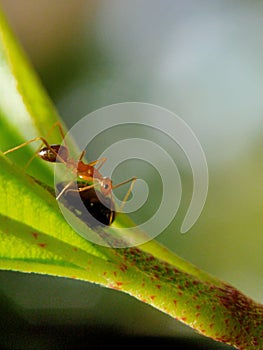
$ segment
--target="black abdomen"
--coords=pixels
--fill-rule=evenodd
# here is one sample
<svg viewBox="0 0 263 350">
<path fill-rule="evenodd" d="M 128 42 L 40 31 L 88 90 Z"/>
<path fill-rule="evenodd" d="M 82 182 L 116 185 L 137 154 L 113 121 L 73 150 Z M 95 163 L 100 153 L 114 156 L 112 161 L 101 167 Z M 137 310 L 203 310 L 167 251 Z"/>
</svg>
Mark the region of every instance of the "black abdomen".
<svg viewBox="0 0 263 350">
<path fill-rule="evenodd" d="M 115 207 L 113 202 L 111 198 L 104 196 L 93 188 L 83 191 L 77 192 L 71 190 L 76 188 L 76 184 L 74 184 L 66 190 L 62 195 L 60 199 L 65 206 L 83 221 L 91 227 L 106 226 L 110 226 L 113 222 L 115 218 Z M 58 192 L 61 192 L 67 183 L 62 182 L 57 185 Z M 77 184 L 79 189 L 87 185 L 79 181 Z"/>
</svg>

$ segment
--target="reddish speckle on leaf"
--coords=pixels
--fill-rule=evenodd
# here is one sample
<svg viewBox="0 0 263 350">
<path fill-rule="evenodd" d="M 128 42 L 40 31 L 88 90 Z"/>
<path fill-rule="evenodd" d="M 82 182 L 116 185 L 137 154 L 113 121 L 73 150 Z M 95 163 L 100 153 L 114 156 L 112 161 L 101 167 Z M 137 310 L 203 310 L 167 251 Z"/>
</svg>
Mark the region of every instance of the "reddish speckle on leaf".
<svg viewBox="0 0 263 350">
<path fill-rule="evenodd" d="M 196 313 L 195 316 L 198 318 L 200 315 L 200 313 Z"/>
<path fill-rule="evenodd" d="M 188 288 L 190 286 L 190 282 L 188 281 L 185 282 L 185 287 Z"/>
<path fill-rule="evenodd" d="M 107 271 L 104 271 L 103 274 L 105 277 L 107 275 Z"/>
<path fill-rule="evenodd" d="M 245 328 L 246 332 L 248 332 L 249 334 L 250 330 L 250 327 L 248 326 L 246 327 Z"/>
<path fill-rule="evenodd" d="M 259 346 L 259 342 L 257 340 L 253 340 L 252 342 L 254 346 Z"/>
<path fill-rule="evenodd" d="M 196 305 L 196 309 L 198 310 L 202 307 L 200 305 Z"/>
<path fill-rule="evenodd" d="M 155 286 L 160 290 L 161 289 L 161 285 L 158 284 L 158 285 Z"/>
<path fill-rule="evenodd" d="M 124 272 L 128 269 L 127 265 L 122 263 L 120 266 L 120 270 L 123 272 Z"/>
<path fill-rule="evenodd" d="M 212 322 L 209 326 L 211 330 L 214 326 L 214 325 Z"/>
<path fill-rule="evenodd" d="M 150 297 L 153 301 L 154 300 L 156 296 L 155 295 L 151 295 Z"/>
<path fill-rule="evenodd" d="M 150 255 L 145 259 L 147 262 L 153 261 L 155 259 L 154 256 Z"/>
<path fill-rule="evenodd" d="M 34 232 L 32 232 L 32 236 L 36 239 L 38 239 L 38 233 Z"/>
<path fill-rule="evenodd" d="M 176 306 L 177 303 L 177 300 L 173 300 L 173 302 Z"/>
<path fill-rule="evenodd" d="M 187 319 L 186 317 L 182 317 L 181 319 L 184 323 L 185 321 L 186 323 Z"/>
<path fill-rule="evenodd" d="M 77 252 L 78 250 L 79 249 L 75 247 L 74 246 L 73 251 Z"/>
<path fill-rule="evenodd" d="M 166 266 L 165 265 L 165 270 L 166 274 L 169 274 L 170 272 L 170 268 Z"/>
<path fill-rule="evenodd" d="M 124 284 L 122 282 L 118 282 L 117 280 L 116 284 L 119 288 L 120 287 Z"/>
<path fill-rule="evenodd" d="M 38 245 L 42 248 L 44 248 L 48 245 L 45 243 L 38 243 Z"/>
</svg>

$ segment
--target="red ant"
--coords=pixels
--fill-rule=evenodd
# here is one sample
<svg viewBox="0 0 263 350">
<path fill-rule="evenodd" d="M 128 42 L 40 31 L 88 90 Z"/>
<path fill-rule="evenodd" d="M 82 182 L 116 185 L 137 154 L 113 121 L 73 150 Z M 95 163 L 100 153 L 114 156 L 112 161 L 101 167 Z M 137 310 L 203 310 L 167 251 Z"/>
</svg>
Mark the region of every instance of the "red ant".
<svg viewBox="0 0 263 350">
<path fill-rule="evenodd" d="M 21 148 L 29 144 L 40 140 L 45 146 L 40 148 L 36 153 L 37 156 L 46 161 L 54 163 L 62 163 L 77 176 L 77 189 L 73 188 L 74 180 L 66 184 L 63 184 L 63 187 L 59 186 L 60 191 L 56 198 L 59 199 L 64 194 L 71 192 L 78 192 L 86 207 L 96 204 L 97 206 L 99 200 L 95 193 L 94 188 L 99 186 L 102 198 L 110 197 L 109 199 L 111 207 L 109 216 L 107 211 L 106 225 L 110 225 L 114 221 L 115 213 L 112 197 L 112 190 L 117 188 L 127 183 L 132 182 L 122 202 L 120 209 L 121 211 L 131 192 L 136 180 L 136 176 L 113 186 L 111 178 L 103 177 L 99 170 L 107 160 L 106 158 L 102 158 L 89 163 L 84 163 L 82 160 L 85 154 L 85 150 L 81 152 L 79 159 L 77 161 L 70 157 L 68 147 L 57 144 L 51 145 L 42 137 L 36 137 L 4 152 L 5 155 Z M 64 133 L 60 122 L 56 122 L 51 129 L 52 129 L 56 126 L 58 127 L 63 139 L 64 139 Z M 106 210 L 106 208 L 103 204 L 96 210 L 101 212 Z M 33 158 L 32 157 L 27 165 L 31 162 Z M 96 168 L 94 166 L 98 164 L 100 165 Z"/>
</svg>

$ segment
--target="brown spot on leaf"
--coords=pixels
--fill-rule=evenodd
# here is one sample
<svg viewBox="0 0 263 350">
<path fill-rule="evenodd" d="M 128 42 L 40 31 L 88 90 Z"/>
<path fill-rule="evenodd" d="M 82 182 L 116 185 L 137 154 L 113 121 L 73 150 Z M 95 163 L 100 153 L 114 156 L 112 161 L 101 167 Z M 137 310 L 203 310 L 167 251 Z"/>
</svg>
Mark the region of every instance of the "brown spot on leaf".
<svg viewBox="0 0 263 350">
<path fill-rule="evenodd" d="M 38 243 L 38 245 L 42 248 L 44 248 L 48 245 L 45 243 Z"/>
</svg>

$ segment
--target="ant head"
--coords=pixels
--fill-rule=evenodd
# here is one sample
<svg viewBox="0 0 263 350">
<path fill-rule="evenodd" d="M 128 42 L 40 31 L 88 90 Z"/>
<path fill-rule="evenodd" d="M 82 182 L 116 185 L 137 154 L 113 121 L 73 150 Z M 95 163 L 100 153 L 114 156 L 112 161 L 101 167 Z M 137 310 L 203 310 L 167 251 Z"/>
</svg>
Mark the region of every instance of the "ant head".
<svg viewBox="0 0 263 350">
<path fill-rule="evenodd" d="M 102 191 L 103 195 L 107 195 L 111 192 L 112 188 L 112 180 L 110 178 L 104 177 L 101 182 L 101 193 Z"/>
</svg>

